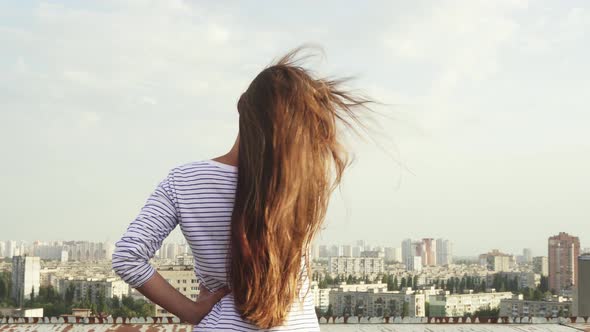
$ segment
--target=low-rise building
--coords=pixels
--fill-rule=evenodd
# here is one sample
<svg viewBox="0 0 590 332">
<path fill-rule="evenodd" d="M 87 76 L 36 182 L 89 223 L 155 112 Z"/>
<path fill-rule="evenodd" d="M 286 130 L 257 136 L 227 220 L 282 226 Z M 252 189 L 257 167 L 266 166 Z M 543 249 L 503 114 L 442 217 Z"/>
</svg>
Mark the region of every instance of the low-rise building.
<svg viewBox="0 0 590 332">
<path fill-rule="evenodd" d="M 162 266 L 157 269 L 158 273 L 173 287 L 187 297 L 194 301 L 197 299 L 199 292 L 199 288 L 193 268 L 193 266 L 185 265 L 171 265 L 169 266 Z M 155 308 L 156 313 L 154 314 L 157 316 L 171 317 L 175 315 L 168 312 L 160 306 L 156 305 Z"/>
<path fill-rule="evenodd" d="M 329 288 L 319 288 L 318 283 L 314 280 L 311 284 L 311 291 L 313 295 L 314 302 L 314 306 L 318 308 L 319 308 L 320 311 L 324 312 L 328 309 L 329 303 L 329 296 L 331 289 Z"/>
<path fill-rule="evenodd" d="M 401 253 L 401 248 L 390 247 L 386 247 L 384 250 L 384 257 L 386 261 L 400 262 L 401 263 L 402 262 Z"/>
<path fill-rule="evenodd" d="M 527 288 L 536 288 L 540 283 L 541 275 L 533 272 L 521 271 L 513 271 L 509 272 L 499 272 L 495 274 L 488 274 L 486 282 L 488 286 L 493 284 L 494 276 L 497 275 L 502 278 L 506 278 L 510 281 L 517 279 L 519 289 Z"/>
<path fill-rule="evenodd" d="M 448 294 L 443 289 L 437 288 L 434 286 L 430 286 L 428 287 L 423 287 L 421 290 L 421 291 L 425 296 L 425 302 L 429 302 L 430 301 L 430 297 L 436 295 L 441 295 Z"/>
<path fill-rule="evenodd" d="M 437 317 L 459 317 L 474 313 L 478 310 L 491 309 L 497 309 L 500 305 L 500 301 L 503 299 L 508 299 L 512 298 L 512 292 L 497 292 L 493 291 L 491 292 L 480 293 L 452 294 L 447 293 L 445 294 L 431 295 L 429 299 L 430 307 L 429 305 L 430 316 Z"/>
<path fill-rule="evenodd" d="M 537 273 L 543 276 L 548 276 L 548 257 L 546 256 L 536 256 L 538 257 L 533 257 L 533 272 Z"/>
<path fill-rule="evenodd" d="M 514 257 L 511 255 L 503 253 L 496 249 L 495 249 L 490 252 L 483 254 L 479 256 L 480 263 L 482 266 L 486 266 L 489 271 L 501 272 L 504 271 L 510 271 L 514 263 Z"/>
<path fill-rule="evenodd" d="M 12 256 L 12 288 L 11 292 L 12 297 L 18 306 L 22 306 L 26 300 L 30 299 L 31 295 L 38 294 L 40 285 L 40 258 L 32 256 Z"/>
<path fill-rule="evenodd" d="M 115 277 L 105 278 L 87 278 L 83 279 L 71 277 L 59 280 L 57 291 L 63 296 L 72 291 L 73 301 L 78 301 L 87 298 L 91 303 L 96 303 L 99 296 L 106 298 L 111 298 L 116 297 L 121 298 L 129 295 L 129 285 L 119 278 Z"/>
<path fill-rule="evenodd" d="M 182 254 L 184 255 L 178 255 L 176 258 L 176 265 L 185 265 L 194 266 L 194 258 L 192 255 L 186 254 Z"/>
<path fill-rule="evenodd" d="M 417 272 L 422 270 L 423 263 L 422 262 L 422 257 L 420 256 L 411 256 L 406 259 L 405 265 L 406 263 L 406 269 L 409 271 L 413 271 Z"/>
<path fill-rule="evenodd" d="M 508 299 L 501 299 L 499 316 L 510 317 L 567 317 L 571 316 L 572 308 L 573 305 L 571 300 L 561 297 L 557 297 L 550 301 L 536 301 L 524 300 L 522 295 L 520 294 Z"/>
<path fill-rule="evenodd" d="M 578 257 L 578 262 L 579 270 L 577 286 L 576 299 L 577 310 L 576 314 L 580 316 L 590 316 L 590 253 L 584 254 Z"/>
<path fill-rule="evenodd" d="M 350 275 L 355 276 L 374 275 L 384 273 L 384 260 L 381 256 L 377 258 L 373 257 L 333 257 L 335 256 L 329 258 L 329 273 L 332 275 L 342 275 L 346 276 Z"/>
<path fill-rule="evenodd" d="M 384 252 L 385 251 L 375 250 L 365 250 L 360 253 L 360 257 L 380 258 L 384 258 L 385 257 Z"/>
<path fill-rule="evenodd" d="M 40 286 L 44 287 L 48 287 L 51 286 L 55 289 L 57 289 L 60 278 L 58 275 L 59 271 L 57 268 L 53 268 L 45 267 L 40 270 Z"/>
<path fill-rule="evenodd" d="M 425 297 L 423 293 L 416 293 L 410 287 L 402 291 L 387 291 L 387 285 L 383 284 L 371 284 L 369 285 L 341 285 L 340 287 L 332 289 L 329 294 L 330 302 L 332 306 L 333 314 L 337 316 L 366 316 L 373 317 L 396 316 L 425 317 Z"/>
<path fill-rule="evenodd" d="M 0 317 L 17 317 L 21 318 L 25 317 L 32 318 L 37 318 L 44 317 L 44 308 L 0 308 Z"/>
</svg>

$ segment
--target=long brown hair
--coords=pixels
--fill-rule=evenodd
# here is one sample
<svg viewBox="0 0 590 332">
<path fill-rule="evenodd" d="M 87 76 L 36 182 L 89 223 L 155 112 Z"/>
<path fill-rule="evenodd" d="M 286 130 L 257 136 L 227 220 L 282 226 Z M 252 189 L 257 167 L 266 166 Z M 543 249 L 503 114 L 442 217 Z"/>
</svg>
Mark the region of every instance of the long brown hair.
<svg viewBox="0 0 590 332">
<path fill-rule="evenodd" d="M 350 161 L 342 143 L 339 126 L 355 129 L 355 124 L 362 124 L 356 110 L 366 108 L 370 100 L 340 88 L 345 79 L 332 79 L 314 78 L 309 71 L 301 67 L 296 57 L 303 47 L 298 47 L 258 74 L 238 101 L 239 123 L 238 181 L 231 225 L 231 253 L 228 274 L 235 302 L 243 317 L 262 328 L 274 327 L 284 322 L 292 305 L 301 294 L 301 278 L 306 270 L 309 278 L 310 270 L 308 253 L 311 242 L 323 222 L 331 193 L 341 181 L 342 174 Z"/>
</svg>

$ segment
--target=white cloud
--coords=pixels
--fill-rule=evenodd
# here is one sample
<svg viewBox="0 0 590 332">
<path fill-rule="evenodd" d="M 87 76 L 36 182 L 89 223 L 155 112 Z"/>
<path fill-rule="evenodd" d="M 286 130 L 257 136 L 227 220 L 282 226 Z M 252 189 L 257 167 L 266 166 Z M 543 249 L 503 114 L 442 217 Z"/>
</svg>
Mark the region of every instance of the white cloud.
<svg viewBox="0 0 590 332">
<path fill-rule="evenodd" d="M 140 104 L 155 105 L 157 104 L 157 100 L 155 98 L 147 96 L 143 96 L 138 98 L 138 101 Z"/>
<path fill-rule="evenodd" d="M 27 74 L 29 71 L 29 69 L 23 57 L 21 56 L 20 55 L 17 59 L 15 67 L 16 72 L 19 74 Z"/>
<path fill-rule="evenodd" d="M 0 13 L 19 11 L 22 21 L 2 20 L 0 24 L 0 146 L 11 163 L 0 164 L 4 190 L 0 195 L 8 208 L 3 215 L 28 227 L 34 221 L 54 216 L 56 223 L 79 223 L 82 228 L 98 223 L 110 226 L 97 236 L 114 236 L 136 212 L 152 185 L 172 164 L 220 154 L 232 145 L 237 129 L 236 98 L 260 69 L 285 51 L 304 42 L 314 41 L 326 47 L 327 59 L 319 66 L 322 74 L 360 74 L 363 78 L 352 83 L 382 101 L 392 104 L 389 120 L 380 121 L 379 138 L 387 153 L 369 143 L 355 144 L 359 160 L 346 178 L 345 205 L 336 201 L 330 212 L 333 228 L 326 232 L 346 242 L 354 235 L 388 242 L 413 233 L 457 237 L 464 248 L 487 246 L 498 241 L 492 237 L 471 242 L 463 233 L 476 220 L 508 227 L 524 220 L 530 224 L 542 219 L 546 225 L 577 227 L 587 218 L 587 195 L 578 195 L 578 201 L 562 202 L 561 198 L 585 191 L 585 172 L 570 165 L 589 165 L 580 147 L 589 145 L 586 91 L 590 86 L 587 60 L 588 7 L 570 8 L 561 3 L 517 1 L 441 1 L 383 2 L 375 5 L 318 3 L 312 12 L 308 4 L 293 2 L 286 12 L 284 5 L 267 5 L 262 12 L 249 3 L 162 1 L 128 1 L 84 3 L 33 3 L 31 8 L 0 4 Z M 46 189 L 33 193 L 21 190 L 23 181 Z M 35 202 L 41 206 L 22 221 L 22 211 Z M 520 245 L 518 236 L 505 236 L 504 245 Z M 552 223 L 550 219 L 569 210 L 568 219 Z M 77 202 L 71 210 L 59 210 L 64 201 Z M 96 202 L 104 202 L 111 209 L 96 209 Z M 34 224 L 40 235 L 47 233 L 43 225 Z M 75 229 L 63 233 L 64 237 L 77 237 Z M 22 229 L 21 236 L 35 236 Z M 341 231 L 354 228 L 353 235 Z"/>
<path fill-rule="evenodd" d="M 100 116 L 95 112 L 87 111 L 81 111 L 79 114 L 79 127 L 82 129 L 88 129 L 97 125 L 100 120 Z"/>
<path fill-rule="evenodd" d="M 394 56 L 429 65 L 437 74 L 431 86 L 430 98 L 436 101 L 443 100 L 453 96 L 459 83 L 484 79 L 497 71 L 499 53 L 504 45 L 509 44 L 519 29 L 519 25 L 511 15 L 516 10 L 521 10 L 526 2 L 516 1 L 495 2 L 485 1 L 471 1 L 467 2 L 437 2 L 431 7 L 404 18 L 384 34 L 384 43 Z"/>
</svg>

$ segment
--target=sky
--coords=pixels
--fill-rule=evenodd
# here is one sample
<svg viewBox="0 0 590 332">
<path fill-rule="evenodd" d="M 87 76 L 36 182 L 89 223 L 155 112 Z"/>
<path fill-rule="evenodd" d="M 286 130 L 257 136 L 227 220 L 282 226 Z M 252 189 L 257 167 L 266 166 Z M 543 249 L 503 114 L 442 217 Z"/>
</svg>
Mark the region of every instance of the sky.
<svg viewBox="0 0 590 332">
<path fill-rule="evenodd" d="M 0 1 L 0 201 L 1 239 L 31 240 L 118 240 L 152 192 L 173 166 L 226 154 L 237 135 L 237 99 L 260 70 L 286 52 L 307 42 L 321 45 L 325 53 L 305 63 L 320 76 L 356 76 L 350 85 L 384 104 L 376 107 L 370 137 L 347 140 L 355 159 L 338 191 L 333 195 L 319 243 L 348 244 L 360 239 L 380 245 L 399 246 L 404 238 L 444 237 L 453 241 L 456 255 L 476 255 L 495 248 L 518 255 L 527 246 L 536 255 L 547 255 L 547 238 L 562 231 L 578 236 L 583 247 L 590 247 L 590 61 L 590 4 L 585 1 L 466 0 L 462 1 L 330 1 L 254 2 L 220 1 L 209 2 L 124 0 L 120 1 Z"/>
</svg>

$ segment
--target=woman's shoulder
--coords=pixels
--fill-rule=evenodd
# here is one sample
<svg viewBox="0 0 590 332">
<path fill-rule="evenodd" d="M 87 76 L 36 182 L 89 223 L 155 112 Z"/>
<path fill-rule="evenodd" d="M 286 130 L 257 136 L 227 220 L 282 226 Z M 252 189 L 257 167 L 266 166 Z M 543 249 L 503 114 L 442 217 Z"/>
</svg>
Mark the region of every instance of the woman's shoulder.
<svg viewBox="0 0 590 332">
<path fill-rule="evenodd" d="M 203 159 L 177 165 L 170 170 L 169 175 L 174 178 L 182 178 L 212 175 L 213 176 L 221 176 L 225 177 L 227 176 L 231 177 L 237 175 L 237 167 L 225 164 L 209 159 Z"/>
</svg>

